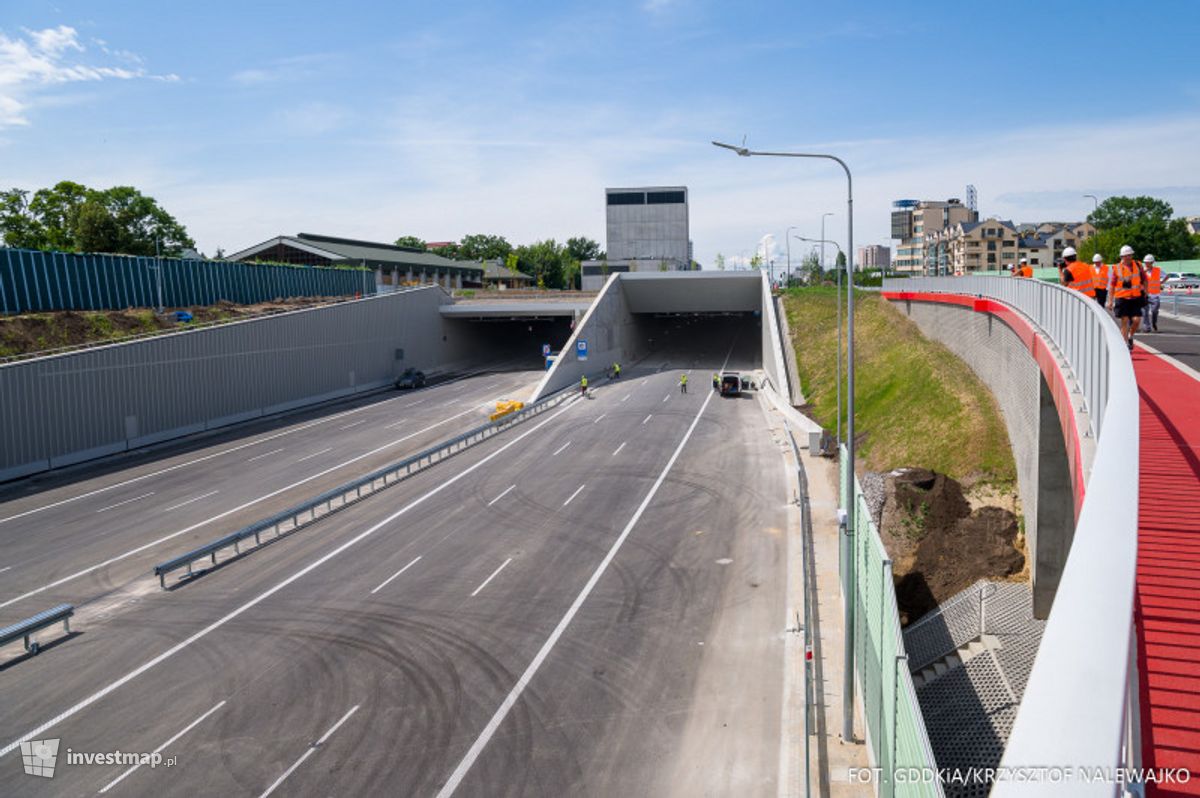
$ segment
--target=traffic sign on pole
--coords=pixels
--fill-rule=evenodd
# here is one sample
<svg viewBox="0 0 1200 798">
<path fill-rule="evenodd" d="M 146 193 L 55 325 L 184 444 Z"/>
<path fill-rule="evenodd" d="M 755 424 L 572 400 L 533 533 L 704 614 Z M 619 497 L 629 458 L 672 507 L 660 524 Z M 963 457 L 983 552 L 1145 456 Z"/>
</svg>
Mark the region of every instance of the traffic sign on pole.
<svg viewBox="0 0 1200 798">
<path fill-rule="evenodd" d="M 588 344 L 586 340 L 581 339 L 578 340 L 576 345 L 577 349 L 577 359 L 580 361 L 586 361 L 588 358 Z"/>
</svg>

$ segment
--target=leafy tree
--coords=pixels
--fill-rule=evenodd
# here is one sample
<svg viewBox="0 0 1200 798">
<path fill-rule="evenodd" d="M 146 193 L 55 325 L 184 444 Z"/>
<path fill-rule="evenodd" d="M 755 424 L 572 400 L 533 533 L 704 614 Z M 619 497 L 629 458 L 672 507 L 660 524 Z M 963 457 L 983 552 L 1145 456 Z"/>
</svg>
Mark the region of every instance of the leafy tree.
<svg viewBox="0 0 1200 798">
<path fill-rule="evenodd" d="M 410 235 L 404 235 L 395 240 L 395 245 L 397 246 L 414 248 L 420 251 L 427 251 L 427 246 L 425 241 L 416 236 Z"/>
<path fill-rule="evenodd" d="M 477 261 L 504 258 L 514 250 L 512 246 L 503 236 L 484 234 L 473 234 L 464 237 L 458 247 L 458 255 L 464 259 Z"/>
<path fill-rule="evenodd" d="M 601 248 L 599 243 L 586 237 L 574 237 L 568 239 L 566 243 L 566 251 L 570 258 L 576 261 L 596 260 L 604 258 L 605 254 Z"/>
<path fill-rule="evenodd" d="M 430 247 L 426 246 L 426 250 L 442 257 L 454 259 L 462 259 L 460 244 L 453 242 L 449 242 L 443 245 L 435 247 Z"/>
<path fill-rule="evenodd" d="M 823 278 L 823 271 L 820 265 L 820 258 L 816 252 L 811 252 L 802 259 L 799 271 L 804 281 L 810 284 L 816 284 L 821 282 Z"/>
<path fill-rule="evenodd" d="M 564 247 L 551 238 L 528 245 L 524 245 L 516 248 L 519 270 L 534 277 L 539 287 L 560 288 L 565 286 L 566 266 L 570 259 Z"/>
<path fill-rule="evenodd" d="M 835 261 L 836 265 L 839 269 L 845 269 L 847 261 L 844 252 L 839 250 Z"/>
<path fill-rule="evenodd" d="M 726 268 L 726 260 L 724 255 L 718 252 L 715 258 L 715 266 L 717 270 L 724 271 Z"/>
<path fill-rule="evenodd" d="M 5 243 L 11 246 L 72 251 L 98 251 L 136 255 L 153 255 L 158 241 L 164 255 L 178 255 L 183 249 L 195 246 L 184 227 L 152 198 L 131 187 L 119 186 L 99 191 L 70 181 L 62 181 L 53 187 L 40 189 L 28 200 L 28 192 L 16 189 L 0 194 L 0 225 L 3 229 Z"/>
<path fill-rule="evenodd" d="M 665 272 L 670 271 L 670 264 L 665 260 L 661 260 L 658 269 L 661 272 Z"/>
<path fill-rule="evenodd" d="M 757 270 L 761 268 L 763 264 L 763 256 L 757 253 L 750 258 L 749 264 L 752 269 Z"/>
<path fill-rule="evenodd" d="M 1173 214 L 1172 205 L 1162 200 L 1147 196 L 1130 197 L 1114 196 L 1106 199 L 1087 217 L 1088 221 L 1101 230 L 1128 226 L 1145 219 L 1155 220 L 1164 224 L 1170 220 Z"/>
<path fill-rule="evenodd" d="M 563 268 L 563 272 L 564 288 L 571 290 L 578 290 L 581 286 L 581 261 L 572 258 L 568 255 Z"/>
</svg>

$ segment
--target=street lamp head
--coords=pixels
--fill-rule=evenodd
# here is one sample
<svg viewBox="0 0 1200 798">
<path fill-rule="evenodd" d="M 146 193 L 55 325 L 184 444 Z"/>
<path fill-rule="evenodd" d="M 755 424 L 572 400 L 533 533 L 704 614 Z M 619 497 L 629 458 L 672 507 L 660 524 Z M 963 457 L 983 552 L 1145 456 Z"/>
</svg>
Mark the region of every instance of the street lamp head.
<svg viewBox="0 0 1200 798">
<path fill-rule="evenodd" d="M 716 146 L 734 151 L 738 155 L 744 157 L 749 157 L 751 154 L 750 150 L 744 146 L 737 146 L 715 141 L 710 142 Z"/>
</svg>

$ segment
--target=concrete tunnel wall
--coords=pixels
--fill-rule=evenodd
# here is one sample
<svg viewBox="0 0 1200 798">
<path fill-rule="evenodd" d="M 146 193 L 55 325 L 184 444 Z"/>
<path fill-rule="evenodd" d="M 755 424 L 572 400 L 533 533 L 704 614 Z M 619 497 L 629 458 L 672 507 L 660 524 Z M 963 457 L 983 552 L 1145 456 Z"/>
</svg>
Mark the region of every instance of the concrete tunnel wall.
<svg viewBox="0 0 1200 798">
<path fill-rule="evenodd" d="M 538 367 L 537 343 L 511 335 L 496 335 L 496 326 L 444 319 L 437 308 L 451 300 L 441 288 L 428 287 L 338 304 L 7 364 L 0 366 L 0 480 L 6 480 L 387 386 L 409 365 L 433 374 L 469 369 L 528 350 L 530 367 Z"/>
<path fill-rule="evenodd" d="M 980 313 L 967 306 L 915 301 L 892 301 L 914 321 L 926 336 L 941 343 L 964 361 L 989 388 L 1001 411 L 1015 458 L 1033 590 L 1035 618 L 1047 618 L 1074 535 L 1075 504 L 1067 455 L 1058 413 L 1040 367 L 1021 338 L 1001 320 L 988 313 Z M 924 419 L 921 423 L 937 424 L 936 419 Z"/>
</svg>

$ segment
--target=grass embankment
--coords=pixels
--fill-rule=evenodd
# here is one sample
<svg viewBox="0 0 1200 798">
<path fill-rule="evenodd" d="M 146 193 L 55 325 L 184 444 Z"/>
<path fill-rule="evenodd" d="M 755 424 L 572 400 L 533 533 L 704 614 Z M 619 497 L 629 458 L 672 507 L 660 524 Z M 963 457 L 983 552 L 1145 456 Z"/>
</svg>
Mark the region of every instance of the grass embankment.
<svg viewBox="0 0 1200 798">
<path fill-rule="evenodd" d="M 1015 462 L 1000 412 L 989 390 L 959 358 L 942 345 L 923 336 L 917 327 L 876 293 L 858 292 L 855 311 L 856 363 L 856 430 L 858 466 L 871 471 L 887 471 L 900 467 L 923 467 L 944 473 L 968 485 L 979 482 L 1007 485 L 1015 482 Z M 791 288 L 784 300 L 801 382 L 812 416 L 831 432 L 836 426 L 837 300 L 833 287 Z M 847 395 L 843 373 L 843 401 Z"/>
</svg>

